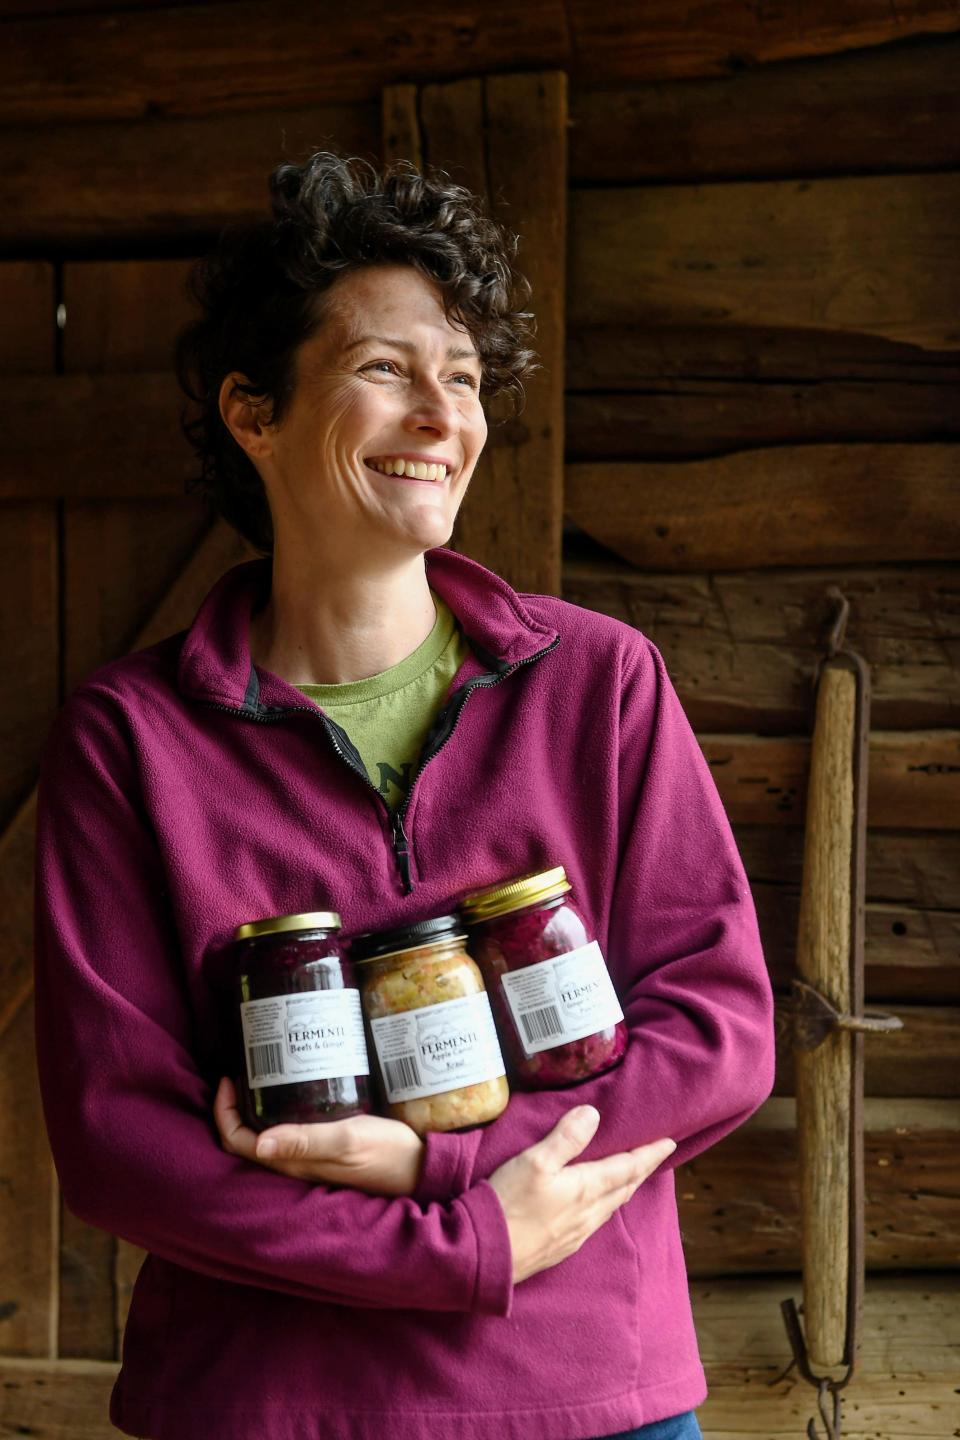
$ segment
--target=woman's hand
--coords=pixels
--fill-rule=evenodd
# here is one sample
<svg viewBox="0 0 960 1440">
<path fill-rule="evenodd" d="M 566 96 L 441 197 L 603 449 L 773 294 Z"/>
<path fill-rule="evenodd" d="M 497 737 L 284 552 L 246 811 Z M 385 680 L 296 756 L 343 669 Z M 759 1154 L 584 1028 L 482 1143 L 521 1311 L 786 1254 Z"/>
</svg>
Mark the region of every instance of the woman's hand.
<svg viewBox="0 0 960 1440">
<path fill-rule="evenodd" d="M 413 1194 L 423 1165 L 424 1143 L 405 1123 L 372 1115 L 360 1115 L 337 1121 L 278 1125 L 258 1134 L 244 1124 L 237 1107 L 235 1086 L 226 1076 L 221 1080 L 214 1102 L 214 1115 L 224 1150 L 290 1177 L 348 1187 L 382 1195 L 397 1196 Z"/>
<path fill-rule="evenodd" d="M 580 1106 L 568 1111 L 548 1134 L 494 1171 L 489 1182 L 500 1198 L 509 1231 L 513 1260 L 513 1277 L 515 1284 L 542 1270 L 555 1266 L 574 1252 L 630 1198 L 641 1183 L 677 1148 L 673 1140 L 664 1139 L 595 1161 L 573 1164 L 569 1163 L 587 1147 L 597 1128 L 600 1114 L 591 1106 Z"/>
</svg>

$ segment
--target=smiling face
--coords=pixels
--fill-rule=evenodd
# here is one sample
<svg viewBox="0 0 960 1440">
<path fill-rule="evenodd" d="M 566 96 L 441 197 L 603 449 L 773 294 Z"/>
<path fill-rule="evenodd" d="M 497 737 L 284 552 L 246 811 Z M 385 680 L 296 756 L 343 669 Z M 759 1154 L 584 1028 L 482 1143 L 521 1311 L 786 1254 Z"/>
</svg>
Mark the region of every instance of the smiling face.
<svg viewBox="0 0 960 1440">
<path fill-rule="evenodd" d="M 266 484 L 278 548 L 294 536 L 338 556 L 361 553 L 402 559 L 446 542 L 486 437 L 487 426 L 480 400 L 481 361 L 469 336 L 446 319 L 439 287 L 408 266 L 367 267 L 345 273 L 323 297 L 323 319 L 317 333 L 298 347 L 294 393 L 281 420 L 240 438 Z"/>
</svg>

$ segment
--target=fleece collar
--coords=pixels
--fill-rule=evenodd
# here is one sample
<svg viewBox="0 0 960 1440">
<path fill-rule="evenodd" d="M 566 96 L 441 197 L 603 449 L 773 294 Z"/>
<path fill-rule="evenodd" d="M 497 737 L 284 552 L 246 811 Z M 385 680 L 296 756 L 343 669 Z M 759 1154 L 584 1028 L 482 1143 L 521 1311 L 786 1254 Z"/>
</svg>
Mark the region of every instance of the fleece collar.
<svg viewBox="0 0 960 1440">
<path fill-rule="evenodd" d="M 186 636 L 178 663 L 178 687 L 190 698 L 257 714 L 304 705 L 302 693 L 279 677 L 252 664 L 249 647 L 250 616 L 268 597 L 271 580 L 271 560 L 249 561 L 229 569 L 208 594 Z M 519 596 L 506 582 L 474 561 L 451 550 L 441 547 L 425 554 L 428 582 L 458 619 L 476 657 L 478 670 L 502 671 L 530 659 L 557 641 L 557 632 L 532 617 Z"/>
</svg>

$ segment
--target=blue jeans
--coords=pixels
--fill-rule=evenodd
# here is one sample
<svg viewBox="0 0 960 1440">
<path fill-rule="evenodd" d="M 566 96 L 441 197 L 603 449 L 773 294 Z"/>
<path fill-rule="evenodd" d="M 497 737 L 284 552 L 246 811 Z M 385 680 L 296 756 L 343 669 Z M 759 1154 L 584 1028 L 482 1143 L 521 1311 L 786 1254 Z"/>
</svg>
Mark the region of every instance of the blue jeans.
<svg viewBox="0 0 960 1440">
<path fill-rule="evenodd" d="M 621 1432 L 614 1436 L 605 1437 L 605 1440 L 702 1440 L 702 1434 L 694 1412 L 690 1411 L 683 1414 L 668 1418 L 640 1427 L 629 1432 Z"/>
</svg>

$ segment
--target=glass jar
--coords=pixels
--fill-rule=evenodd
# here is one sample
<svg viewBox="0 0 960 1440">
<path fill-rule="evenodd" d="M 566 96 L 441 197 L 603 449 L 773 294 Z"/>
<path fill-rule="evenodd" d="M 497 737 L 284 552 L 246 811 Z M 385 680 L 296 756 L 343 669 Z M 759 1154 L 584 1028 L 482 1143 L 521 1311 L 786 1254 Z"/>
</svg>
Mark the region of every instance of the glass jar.
<svg viewBox="0 0 960 1440">
<path fill-rule="evenodd" d="M 387 931 L 362 935 L 351 945 L 372 1043 L 370 1049 L 381 1086 L 387 1114 L 408 1124 L 421 1136 L 430 1131 L 450 1131 L 487 1122 L 500 1115 L 510 1099 L 505 1067 L 480 969 L 465 951 L 463 926 L 457 915 L 448 915 Z"/>
<path fill-rule="evenodd" d="M 513 1076 L 523 1088 L 533 1089 L 570 1085 L 605 1071 L 620 1061 L 627 1047 L 627 1026 L 599 946 L 574 903 L 564 869 L 560 866 L 524 876 L 466 895 L 459 906 L 469 929 L 469 948 L 483 972 Z"/>
<path fill-rule="evenodd" d="M 339 942 L 340 916 L 329 911 L 271 917 L 241 925 L 233 935 L 228 978 L 234 1005 L 234 1052 L 237 1060 L 239 1109 L 247 1124 L 257 1131 L 285 1122 L 303 1123 L 334 1120 L 370 1111 L 369 1072 L 360 999 L 351 964 Z"/>
</svg>

